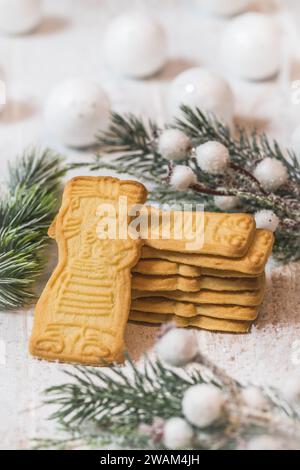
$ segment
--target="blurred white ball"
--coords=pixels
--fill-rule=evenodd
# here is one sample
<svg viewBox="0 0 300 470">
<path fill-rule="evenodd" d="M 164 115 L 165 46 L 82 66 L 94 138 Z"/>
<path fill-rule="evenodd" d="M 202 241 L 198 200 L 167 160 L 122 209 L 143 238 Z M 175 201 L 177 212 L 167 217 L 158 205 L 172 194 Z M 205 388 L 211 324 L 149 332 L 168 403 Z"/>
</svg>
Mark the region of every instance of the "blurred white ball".
<svg viewBox="0 0 300 470">
<path fill-rule="evenodd" d="M 164 429 L 164 436 L 163 438 L 164 444 L 167 449 L 174 450 L 186 449 L 190 447 L 193 437 L 193 430 L 189 424 L 183 419 L 179 417 L 173 417 L 166 422 Z"/>
<path fill-rule="evenodd" d="M 172 366 L 179 367 L 185 365 L 194 359 L 198 351 L 198 346 L 196 337 L 193 331 L 175 328 L 167 332 L 158 342 L 156 346 L 156 351 L 159 358 L 168 364 Z"/>
<path fill-rule="evenodd" d="M 273 232 L 275 232 L 280 222 L 280 220 L 276 214 L 272 211 L 270 210 L 262 210 L 255 213 L 255 217 L 256 227 L 258 229 L 262 229 L 269 230 Z"/>
<path fill-rule="evenodd" d="M 235 196 L 214 196 L 214 202 L 216 206 L 217 207 L 221 210 L 225 211 L 234 209 L 239 203 L 239 198 Z"/>
<path fill-rule="evenodd" d="M 229 163 L 230 157 L 228 150 L 224 145 L 216 141 L 210 141 L 198 146 L 196 149 L 196 159 L 199 166 L 201 170 L 210 174 L 219 174 L 225 171 Z"/>
<path fill-rule="evenodd" d="M 197 183 L 197 177 L 196 175 L 190 167 L 185 165 L 178 165 L 173 168 L 172 174 L 170 178 L 170 185 L 175 189 L 179 191 L 186 191 L 192 185 Z"/>
<path fill-rule="evenodd" d="M 221 52 L 224 65 L 237 76 L 249 80 L 261 80 L 270 78 L 278 72 L 280 68 L 280 32 L 275 22 L 272 17 L 261 13 L 247 13 L 234 19 L 229 23 L 224 32 L 221 39 Z"/>
<path fill-rule="evenodd" d="M 212 113 L 229 125 L 232 121 L 234 110 L 234 99 L 232 91 L 225 79 L 206 69 L 200 67 L 196 67 L 185 71 L 177 76 L 172 82 L 169 88 L 167 100 L 169 112 L 171 116 L 176 115 L 180 112 L 180 105 L 184 104 L 192 108 L 198 107 L 203 112 Z"/>
<path fill-rule="evenodd" d="M 265 190 L 270 191 L 276 191 L 280 187 L 285 184 L 288 180 L 288 174 L 286 166 L 278 159 L 274 158 L 267 157 L 260 161 L 256 167 L 253 173 L 255 177 L 261 184 Z"/>
<path fill-rule="evenodd" d="M 107 62 L 113 70 L 119 74 L 136 78 L 141 78 L 153 75 L 161 69 L 166 62 L 167 48 L 166 34 L 161 24 L 155 19 L 145 14 L 138 12 L 134 12 L 121 15 L 114 19 L 109 26 L 105 36 L 104 42 L 105 52 Z"/>
<path fill-rule="evenodd" d="M 202 9 L 206 12 L 216 15 L 225 16 L 231 16 L 245 10 L 249 3 L 249 0 L 196 0 L 196 4 Z"/>
<path fill-rule="evenodd" d="M 184 415 L 189 422 L 197 427 L 202 428 L 208 427 L 215 422 L 222 416 L 225 399 L 224 394 L 220 389 L 213 385 L 207 384 L 200 384 L 189 387 L 184 394 L 182 402 L 182 410 Z"/>
<path fill-rule="evenodd" d="M 166 159 L 175 161 L 183 159 L 187 157 L 190 150 L 192 146 L 190 141 L 188 137 L 184 133 L 178 129 L 167 129 L 162 132 L 159 138 L 158 149 L 161 155 Z"/>
<path fill-rule="evenodd" d="M 40 24 L 42 16 L 42 4 L 41 0 L 0 0 L 0 30 L 5 33 L 12 34 L 24 34 L 30 32 Z"/>
<path fill-rule="evenodd" d="M 249 386 L 242 390 L 241 395 L 243 401 L 246 406 L 252 409 L 258 410 L 259 411 L 263 411 L 268 410 L 269 406 L 268 402 L 266 398 L 258 387 L 253 386 Z"/>
<path fill-rule="evenodd" d="M 109 123 L 110 111 L 110 102 L 107 95 L 104 91 L 101 86 L 94 82 L 85 79 L 75 78 L 64 81 L 55 88 L 50 95 L 46 103 L 45 110 L 45 117 L 47 126 L 50 132 L 60 141 L 67 146 L 82 148 L 96 143 L 96 136 L 99 131 L 106 129 Z"/>
</svg>

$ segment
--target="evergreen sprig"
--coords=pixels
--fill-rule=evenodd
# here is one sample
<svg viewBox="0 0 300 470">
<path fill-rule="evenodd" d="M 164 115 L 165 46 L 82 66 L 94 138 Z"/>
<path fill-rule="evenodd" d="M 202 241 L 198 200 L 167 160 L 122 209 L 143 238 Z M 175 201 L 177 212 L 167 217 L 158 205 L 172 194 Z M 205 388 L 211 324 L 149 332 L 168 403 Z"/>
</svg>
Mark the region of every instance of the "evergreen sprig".
<svg viewBox="0 0 300 470">
<path fill-rule="evenodd" d="M 34 297 L 33 286 L 44 266 L 45 254 L 44 250 L 48 243 L 47 230 L 56 212 L 58 205 L 61 180 L 67 169 L 61 157 L 48 150 L 40 152 L 34 150 L 30 150 L 17 160 L 9 168 L 9 174 L 0 202 L 0 310 L 14 309 L 20 307 Z"/>
<path fill-rule="evenodd" d="M 171 127 L 180 129 L 189 137 L 194 147 L 210 140 L 218 141 L 227 147 L 231 156 L 230 169 L 222 175 L 211 175 L 202 171 L 199 167 L 193 153 L 180 163 L 191 166 L 200 183 L 183 194 L 173 190 L 165 181 L 169 171 L 169 162 L 159 153 L 157 142 L 161 129 L 152 121 L 144 121 L 131 114 L 125 116 L 113 112 L 109 129 L 99 135 L 99 152 L 92 163 L 84 164 L 92 170 L 106 169 L 121 174 L 126 173 L 143 181 L 149 185 L 151 202 L 170 203 L 204 203 L 206 210 L 219 211 L 213 200 L 214 195 L 230 195 L 237 196 L 241 202 L 239 210 L 252 213 L 261 209 L 273 210 L 282 221 L 277 232 L 274 254 L 282 261 L 300 260 L 300 165 L 294 152 L 282 150 L 277 142 L 255 131 L 249 132 L 242 128 L 237 128 L 234 133 L 224 124 L 213 116 L 204 114 L 201 110 L 182 106 L 182 117 L 176 119 Z M 265 192 L 253 175 L 254 166 L 265 157 L 277 158 L 287 167 L 289 182 L 275 192 Z"/>
<path fill-rule="evenodd" d="M 48 447 L 69 448 L 88 445 L 92 447 L 108 444 L 113 442 L 126 447 L 138 446 L 140 448 L 163 448 L 163 441 L 156 428 L 158 422 L 163 427 L 163 422 L 175 416 L 182 416 L 182 399 L 185 392 L 190 386 L 201 383 L 210 383 L 220 388 L 227 397 L 227 410 L 222 421 L 209 426 L 204 430 L 195 428 L 195 435 L 200 438 L 194 442 L 194 448 L 199 449 L 236 448 L 243 440 L 263 433 L 283 435 L 288 441 L 292 438 L 300 440 L 300 412 L 285 401 L 276 390 L 266 388 L 261 390 L 269 406 L 269 411 L 252 410 L 244 406 L 240 397 L 243 386 L 205 358 L 200 355 L 195 360 L 197 367 L 190 366 L 185 369 L 171 369 L 160 362 L 146 356 L 142 367 L 138 367 L 128 358 L 126 370 L 118 366 L 110 368 L 109 373 L 97 368 L 76 367 L 65 372 L 70 380 L 63 384 L 49 388 L 45 392 L 45 405 L 55 406 L 56 410 L 50 418 L 56 421 L 59 427 L 65 434 L 61 439 L 39 440 L 35 444 L 41 448 Z"/>
</svg>

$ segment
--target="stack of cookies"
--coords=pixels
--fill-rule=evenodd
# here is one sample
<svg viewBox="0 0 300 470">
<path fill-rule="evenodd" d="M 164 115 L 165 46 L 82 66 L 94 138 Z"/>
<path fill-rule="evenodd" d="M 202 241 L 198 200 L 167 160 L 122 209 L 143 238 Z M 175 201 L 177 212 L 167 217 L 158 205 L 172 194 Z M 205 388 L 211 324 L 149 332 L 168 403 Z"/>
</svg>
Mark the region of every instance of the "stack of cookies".
<svg viewBox="0 0 300 470">
<path fill-rule="evenodd" d="M 133 269 L 131 310 L 130 319 L 135 322 L 160 323 L 172 321 L 177 325 L 182 327 L 191 326 L 210 330 L 237 333 L 246 333 L 257 318 L 259 307 L 263 300 L 265 288 L 264 268 L 272 249 L 273 241 L 273 234 L 266 230 L 257 230 L 252 216 L 247 214 L 235 214 L 201 213 L 197 222 L 195 213 L 186 214 L 186 220 L 190 220 L 187 230 L 183 231 L 184 219 L 183 215 L 175 220 L 175 213 L 171 213 L 169 236 L 162 239 L 164 227 L 165 213 L 160 212 L 154 232 L 149 229 L 139 262 Z M 190 236 L 197 232 L 197 223 L 199 224 L 198 233 L 203 233 L 203 239 L 196 240 Z"/>
</svg>

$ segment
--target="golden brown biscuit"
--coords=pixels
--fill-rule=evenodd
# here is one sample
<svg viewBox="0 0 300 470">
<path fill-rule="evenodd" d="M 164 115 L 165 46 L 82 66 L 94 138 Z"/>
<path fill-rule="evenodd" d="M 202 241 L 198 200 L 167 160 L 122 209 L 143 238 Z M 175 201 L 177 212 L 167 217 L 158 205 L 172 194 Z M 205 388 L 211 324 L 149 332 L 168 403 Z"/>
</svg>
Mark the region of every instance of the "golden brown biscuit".
<svg viewBox="0 0 300 470">
<path fill-rule="evenodd" d="M 148 206 L 148 228 L 144 233 L 142 230 L 142 236 L 147 246 L 160 250 L 166 250 L 187 253 L 197 253 L 218 255 L 228 257 L 241 257 L 246 254 L 253 240 L 255 232 L 255 221 L 253 216 L 249 214 L 227 213 L 220 213 L 177 211 L 162 211 L 154 207 Z"/>
<path fill-rule="evenodd" d="M 178 275 L 186 277 L 199 277 L 203 275 L 215 277 L 237 278 L 250 277 L 258 277 L 254 274 L 247 274 L 234 271 L 213 269 L 201 267 L 191 266 L 165 260 L 155 259 L 141 259 L 137 264 L 132 270 L 133 273 L 137 273 L 147 275 Z"/>
<path fill-rule="evenodd" d="M 122 360 L 124 347 L 123 336 L 129 313 L 131 298 L 131 267 L 136 264 L 140 254 L 141 240 L 124 239 L 119 238 L 113 239 L 99 239 L 99 224 L 104 223 L 105 215 L 99 209 L 104 208 L 103 204 L 111 204 L 117 211 L 120 197 L 126 195 L 129 207 L 135 204 L 145 202 L 147 193 L 143 185 L 132 181 L 123 181 L 109 177 L 77 177 L 68 182 L 64 191 L 62 205 L 56 219 L 55 236 L 58 244 L 59 262 L 48 282 L 36 306 L 34 326 L 30 344 L 30 353 L 39 358 L 65 362 L 95 365 L 103 365 Z"/>
<path fill-rule="evenodd" d="M 231 333 L 248 333 L 253 323 L 245 321 L 234 321 L 211 318 L 203 316 L 198 316 L 191 318 L 184 318 L 173 315 L 164 315 L 131 311 L 129 317 L 130 321 L 147 323 L 156 324 L 160 324 L 168 322 L 173 322 L 178 327 L 184 328 L 187 327 L 193 327 L 211 331 Z"/>
<path fill-rule="evenodd" d="M 203 276 L 199 278 L 188 278 L 180 276 L 149 276 L 134 274 L 132 280 L 132 288 L 136 290 L 154 292 L 176 290 L 186 292 L 197 292 L 201 290 L 224 291 L 232 291 L 259 290 L 262 286 L 265 278 L 261 276 L 254 278 L 245 278 L 231 279 Z"/>
<path fill-rule="evenodd" d="M 257 318 L 258 312 L 258 307 L 246 307 L 231 305 L 216 305 L 206 304 L 198 305 L 190 303 L 173 301 L 160 298 L 143 298 L 132 300 L 131 309 L 135 311 L 153 313 L 157 313 L 162 315 L 171 314 L 181 317 L 187 318 L 194 317 L 198 315 L 202 315 L 215 318 L 224 319 L 244 321 L 253 321 Z"/>
<path fill-rule="evenodd" d="M 231 292 L 229 291 L 217 292 L 205 290 L 197 292 L 164 291 L 162 292 L 151 292 L 151 297 L 161 297 L 172 300 L 175 300 L 183 302 L 189 302 L 197 304 L 209 304 L 232 305 L 249 306 L 251 307 L 260 305 L 262 303 L 264 295 L 264 285 L 260 290 L 254 291 Z M 132 299 L 149 297 L 149 291 L 142 291 L 132 290 Z"/>
<path fill-rule="evenodd" d="M 267 261 L 271 253 L 274 241 L 274 237 L 273 233 L 267 230 L 258 229 L 256 232 L 254 240 L 247 254 L 241 258 L 228 258 L 217 256 L 198 254 L 178 253 L 171 251 L 158 250 L 145 246 L 142 250 L 142 259 L 160 259 L 167 260 L 172 262 L 205 268 L 209 268 L 221 270 L 228 270 L 240 272 L 250 275 L 255 274 L 257 275 L 263 272 Z"/>
</svg>

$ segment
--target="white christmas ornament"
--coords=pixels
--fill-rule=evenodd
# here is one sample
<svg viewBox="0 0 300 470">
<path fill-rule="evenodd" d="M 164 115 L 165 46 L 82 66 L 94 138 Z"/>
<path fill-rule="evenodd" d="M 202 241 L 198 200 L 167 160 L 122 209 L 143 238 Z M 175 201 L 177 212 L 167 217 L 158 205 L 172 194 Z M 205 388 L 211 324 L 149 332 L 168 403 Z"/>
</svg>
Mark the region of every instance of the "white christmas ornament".
<svg viewBox="0 0 300 470">
<path fill-rule="evenodd" d="M 178 165 L 173 168 L 172 173 L 170 179 L 170 185 L 175 189 L 179 191 L 185 191 L 192 185 L 197 183 L 197 179 L 196 175 L 190 167 L 183 165 Z"/>
<path fill-rule="evenodd" d="M 274 212 L 270 210 L 262 210 L 255 213 L 256 228 L 258 229 L 262 229 L 269 230 L 273 232 L 275 232 L 280 222 L 280 220 Z"/>
<path fill-rule="evenodd" d="M 139 78 L 146 77 L 152 75 L 161 69 L 166 62 L 167 50 L 167 43 L 164 29 L 158 21 L 148 15 L 137 12 L 132 12 L 120 16 L 113 20 L 106 33 L 104 43 L 106 59 L 111 68 L 119 74 L 130 77 Z"/>
<path fill-rule="evenodd" d="M 40 24 L 42 16 L 42 4 L 41 0 L 0 0 L 0 30 L 5 33 L 12 34 L 24 34 L 30 32 Z"/>
<path fill-rule="evenodd" d="M 215 204 L 219 209 L 224 211 L 231 210 L 237 207 L 239 203 L 239 198 L 234 196 L 214 196 L 214 202 Z"/>
<path fill-rule="evenodd" d="M 226 28 L 221 39 L 221 53 L 224 64 L 227 67 L 236 75 L 244 79 L 253 80 L 261 80 L 270 78 L 278 72 L 280 68 L 280 33 L 274 20 L 271 16 L 260 13 L 247 13 L 232 20 Z"/>
<path fill-rule="evenodd" d="M 172 366 L 177 367 L 183 366 L 193 360 L 196 355 L 198 351 L 198 346 L 195 334 L 191 331 L 182 329 L 173 328 L 164 335 L 159 341 L 156 346 L 156 351 L 159 358 L 163 361 Z"/>
<path fill-rule="evenodd" d="M 64 81 L 53 90 L 47 101 L 45 109 L 45 117 L 48 128 L 54 136 L 64 144 L 71 147 L 85 147 L 96 143 L 96 136 L 99 131 L 105 130 L 109 123 L 110 109 L 110 103 L 107 95 L 104 91 L 101 86 L 94 82 L 88 80 L 76 78 Z"/>
<path fill-rule="evenodd" d="M 268 191 L 275 191 L 281 186 L 285 184 L 288 180 L 288 173 L 286 168 L 284 164 L 280 160 L 273 158 L 268 157 L 259 162 L 254 171 L 254 175 L 256 179 L 260 182 L 264 189 Z"/>
<path fill-rule="evenodd" d="M 229 125 L 232 121 L 234 109 L 234 101 L 233 94 L 229 85 L 223 78 L 204 68 L 196 67 L 183 72 L 176 77 L 171 84 L 168 93 L 168 97 L 167 101 L 169 112 L 171 116 L 176 115 L 180 112 L 180 105 L 184 104 L 192 108 L 198 108 L 205 112 L 212 113 Z"/>
<path fill-rule="evenodd" d="M 209 426 L 219 419 L 222 415 L 224 403 L 224 396 L 221 390 L 216 387 L 217 386 L 206 384 L 200 384 L 190 387 L 184 394 L 182 402 L 182 406 L 183 414 L 190 423 L 200 428 L 204 428 Z"/>
<path fill-rule="evenodd" d="M 193 437 L 193 430 L 189 424 L 183 419 L 179 417 L 173 417 L 167 421 L 164 428 L 164 432 L 163 441 L 166 448 L 172 450 L 176 450 L 185 449 L 190 448 Z"/>
<path fill-rule="evenodd" d="M 191 143 L 188 137 L 181 131 L 177 129 L 168 129 L 164 130 L 159 138 L 158 149 L 161 155 L 166 159 L 176 161 L 181 160 L 187 157 L 191 149 Z"/>
<path fill-rule="evenodd" d="M 284 395 L 288 402 L 292 404 L 300 405 L 300 370 L 298 370 L 298 372 L 290 376 L 285 382 L 282 390 Z"/>
<path fill-rule="evenodd" d="M 250 386 L 242 390 L 241 395 L 242 399 L 245 405 L 250 408 L 261 411 L 266 411 L 269 407 L 268 402 L 264 395 L 263 394 L 260 389 L 254 386 Z"/>
<path fill-rule="evenodd" d="M 249 0 L 196 0 L 198 6 L 206 12 L 216 15 L 225 16 L 231 16 L 245 10 L 249 3 Z"/>
<path fill-rule="evenodd" d="M 276 438 L 271 436 L 265 435 L 261 435 L 250 440 L 247 446 L 247 450 L 255 450 L 260 451 L 264 450 L 268 451 L 277 450 L 284 450 L 284 446 L 283 442 Z"/>
<path fill-rule="evenodd" d="M 199 166 L 202 170 L 210 174 L 219 174 L 225 171 L 228 165 L 230 158 L 228 150 L 225 146 L 220 143 L 216 141 L 210 141 L 201 145 L 196 148 L 196 159 Z"/>
</svg>

